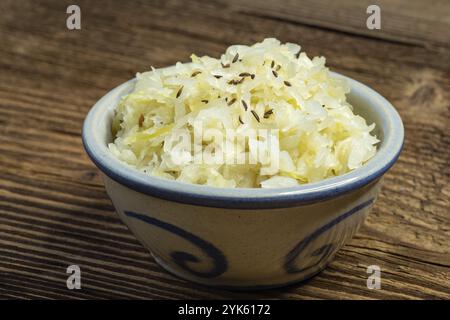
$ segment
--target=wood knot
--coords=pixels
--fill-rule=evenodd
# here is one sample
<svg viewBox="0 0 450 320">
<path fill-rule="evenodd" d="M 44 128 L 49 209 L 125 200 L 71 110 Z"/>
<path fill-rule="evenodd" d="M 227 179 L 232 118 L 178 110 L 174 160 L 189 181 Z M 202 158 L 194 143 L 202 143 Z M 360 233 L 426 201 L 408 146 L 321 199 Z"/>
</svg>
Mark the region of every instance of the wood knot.
<svg viewBox="0 0 450 320">
<path fill-rule="evenodd" d="M 430 85 L 423 85 L 419 87 L 412 93 L 412 94 L 410 99 L 413 104 L 418 105 L 424 105 L 429 104 L 429 103 L 434 101 L 436 97 L 436 92 L 434 87 Z"/>
</svg>

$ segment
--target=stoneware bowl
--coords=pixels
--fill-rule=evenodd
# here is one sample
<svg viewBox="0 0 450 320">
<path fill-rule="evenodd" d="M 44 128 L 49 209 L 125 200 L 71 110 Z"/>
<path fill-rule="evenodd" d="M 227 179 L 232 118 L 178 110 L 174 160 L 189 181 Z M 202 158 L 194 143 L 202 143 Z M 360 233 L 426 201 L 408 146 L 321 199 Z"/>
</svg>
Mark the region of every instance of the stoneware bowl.
<svg viewBox="0 0 450 320">
<path fill-rule="evenodd" d="M 111 126 L 113 111 L 121 97 L 132 90 L 135 80 L 131 80 L 115 88 L 98 101 L 86 117 L 83 128 L 83 143 L 88 155 L 103 174 L 107 192 L 120 217 L 145 247 L 149 249 L 157 262 L 166 270 L 182 278 L 207 285 L 233 289 L 260 289 L 287 285 L 307 279 L 324 269 L 339 249 L 354 235 L 373 205 L 379 192 L 383 174 L 392 166 L 398 157 L 402 147 L 404 132 L 401 119 L 392 105 L 375 91 L 356 81 L 346 77 L 352 91 L 347 97 L 357 113 L 370 123 L 376 122 L 376 133 L 380 141 L 377 154 L 362 167 L 346 174 L 318 182 L 295 187 L 275 189 L 229 189 L 187 184 L 149 176 L 132 169 L 115 158 L 108 151 L 107 144 L 112 141 Z"/>
</svg>

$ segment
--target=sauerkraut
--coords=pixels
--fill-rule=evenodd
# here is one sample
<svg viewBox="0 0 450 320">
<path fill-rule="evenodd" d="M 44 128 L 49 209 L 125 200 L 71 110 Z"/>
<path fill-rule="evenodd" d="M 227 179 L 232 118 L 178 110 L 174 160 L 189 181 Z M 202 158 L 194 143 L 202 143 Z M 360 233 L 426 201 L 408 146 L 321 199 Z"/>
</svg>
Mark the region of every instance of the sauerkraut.
<svg viewBox="0 0 450 320">
<path fill-rule="evenodd" d="M 137 74 L 134 90 L 122 98 L 116 109 L 112 125 L 114 139 L 108 149 L 119 159 L 128 165 L 149 175 L 190 183 L 229 188 L 240 187 L 262 188 L 289 187 L 317 181 L 346 173 L 361 166 L 376 153 L 377 138 L 372 132 L 376 124 L 368 125 L 362 117 L 353 113 L 353 107 L 345 100 L 349 89 L 344 80 L 331 76 L 323 57 L 308 58 L 299 45 L 291 43 L 281 44 L 278 40 L 270 38 L 252 46 L 236 45 L 230 46 L 220 58 L 191 56 L 192 63 L 177 63 L 173 68 L 157 69 Z"/>
</svg>

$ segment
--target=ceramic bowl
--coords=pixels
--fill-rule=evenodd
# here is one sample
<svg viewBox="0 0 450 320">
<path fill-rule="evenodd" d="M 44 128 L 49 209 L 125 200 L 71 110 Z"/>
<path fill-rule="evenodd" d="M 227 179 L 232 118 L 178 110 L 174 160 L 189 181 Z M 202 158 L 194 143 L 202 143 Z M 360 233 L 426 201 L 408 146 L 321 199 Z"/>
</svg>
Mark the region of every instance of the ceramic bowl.
<svg viewBox="0 0 450 320">
<path fill-rule="evenodd" d="M 346 78 L 351 88 L 348 98 L 356 113 L 364 117 L 368 123 L 376 123 L 376 134 L 381 141 L 376 155 L 362 167 L 344 175 L 296 187 L 273 189 L 229 189 L 187 184 L 146 175 L 123 164 L 108 151 L 107 144 L 112 141 L 111 126 L 113 111 L 121 97 L 132 90 L 135 80 L 131 80 L 112 90 L 97 102 L 86 117 L 83 128 L 83 143 L 89 156 L 103 174 L 106 189 L 118 214 L 123 221 L 163 268 L 179 277 L 203 284 L 233 289 L 260 289 L 287 285 L 307 279 L 324 269 L 336 253 L 356 232 L 373 205 L 379 193 L 382 175 L 396 162 L 402 147 L 404 132 L 402 122 L 394 107 L 374 90 L 350 78 L 335 73 L 335 76 Z"/>
</svg>

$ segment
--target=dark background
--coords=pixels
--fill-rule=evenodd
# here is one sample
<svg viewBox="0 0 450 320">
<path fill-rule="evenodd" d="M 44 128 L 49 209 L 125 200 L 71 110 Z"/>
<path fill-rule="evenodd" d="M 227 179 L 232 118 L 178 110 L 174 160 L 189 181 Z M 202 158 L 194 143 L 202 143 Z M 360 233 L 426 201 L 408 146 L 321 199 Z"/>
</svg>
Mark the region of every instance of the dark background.
<svg viewBox="0 0 450 320">
<path fill-rule="evenodd" d="M 287 298 L 291 299 L 330 298 L 450 298 L 450 218 L 449 214 L 450 104 L 450 0 L 331 1 L 227 0 L 200 1 L 102 1 L 0 0 L 0 298 Z M 135 72 L 188 60 L 191 53 L 217 56 L 232 44 L 251 44 L 266 37 L 276 37 L 281 40 L 299 43 L 309 56 L 324 55 L 330 68 L 370 85 L 392 102 L 402 116 L 406 131 L 405 146 L 399 161 L 386 175 L 383 189 L 375 208 L 355 238 L 344 247 L 326 270 L 306 284 L 268 291 L 239 293 L 209 289 L 180 280 L 164 272 L 118 219 L 105 192 L 99 173 L 83 151 L 80 136 L 82 122 L 90 107 L 110 89 L 134 76 Z M 71 291 L 66 288 L 66 267 L 72 264 L 80 265 L 82 272 L 82 290 Z M 382 268 L 382 290 L 366 289 L 366 267 L 374 263 Z M 80 5 L 82 30 L 69 32 L 66 27 L 66 9 L 69 4 Z M 381 6 L 381 30 L 368 30 L 366 8 L 370 3 Z"/>
</svg>

